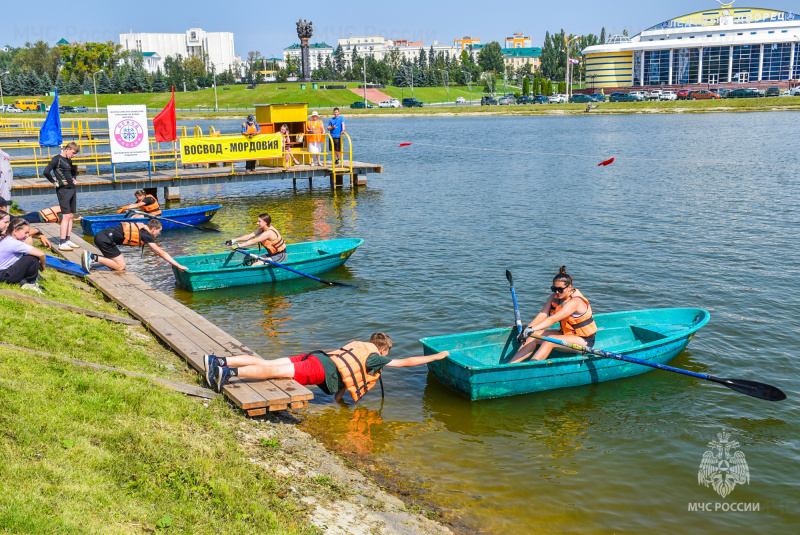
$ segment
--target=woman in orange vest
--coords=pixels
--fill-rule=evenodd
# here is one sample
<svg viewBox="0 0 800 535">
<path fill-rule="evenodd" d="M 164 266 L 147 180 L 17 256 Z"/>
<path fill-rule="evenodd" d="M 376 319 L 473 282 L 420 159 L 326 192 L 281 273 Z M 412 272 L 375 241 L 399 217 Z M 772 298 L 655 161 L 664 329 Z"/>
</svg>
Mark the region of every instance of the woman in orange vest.
<svg viewBox="0 0 800 535">
<path fill-rule="evenodd" d="M 552 343 L 529 338 L 532 333 L 586 346 L 594 346 L 597 329 L 589 302 L 578 289 L 572 287 L 573 279 L 566 272 L 566 267 L 562 266 L 559 272 L 553 279 L 552 292 L 541 311 L 521 334 L 519 338 L 521 346 L 509 363 L 520 362 L 533 355 L 533 360 L 545 360 L 556 345 Z M 546 329 L 557 322 L 560 322 L 560 329 Z M 559 346 L 559 350 L 563 350 L 563 346 Z"/>
<path fill-rule="evenodd" d="M 127 210 L 135 210 L 140 209 L 150 215 L 159 216 L 162 214 L 159 203 L 153 195 L 148 194 L 143 190 L 139 189 L 134 194 L 137 202 L 123 207 L 116 212 L 120 214 Z"/>
<path fill-rule="evenodd" d="M 308 148 L 312 158 L 311 165 L 313 166 L 317 165 L 322 167 L 322 153 L 325 137 L 325 132 L 323 124 L 317 111 L 312 111 L 311 118 L 307 123 L 306 129 Z"/>
<path fill-rule="evenodd" d="M 271 216 L 267 213 L 263 213 L 258 216 L 257 222 L 258 228 L 253 232 L 228 241 L 225 243 L 233 248 L 231 249 L 245 248 L 258 243 L 259 249 L 263 246 L 267 249 L 269 258 L 275 262 L 282 263 L 286 261 L 287 256 L 285 243 L 279 231 L 271 225 Z M 253 265 L 261 265 L 265 262 L 258 261 Z"/>
<path fill-rule="evenodd" d="M 97 263 L 117 271 L 124 271 L 126 267 L 126 262 L 119 249 L 118 245 L 124 245 L 143 248 L 146 244 L 150 249 L 172 265 L 183 271 L 189 269 L 174 260 L 170 255 L 156 244 L 155 240 L 161 233 L 162 225 L 160 221 L 151 218 L 146 224 L 141 219 L 122 222 L 117 225 L 106 228 L 96 234 L 94 240 L 95 245 L 103 255 L 91 254 L 84 250 L 81 259 L 81 265 L 87 272 L 94 268 L 93 263 Z"/>
<path fill-rule="evenodd" d="M 349 392 L 353 400 L 357 401 L 373 387 L 380 377 L 382 367 L 412 367 L 443 359 L 450 355 L 447 351 L 431 355 L 395 360 L 386 357 L 392 346 L 392 340 L 383 332 L 371 334 L 370 342 L 353 341 L 335 351 L 316 351 L 291 357 L 272 360 L 266 360 L 259 357 L 244 355 L 228 357 L 204 356 L 206 380 L 219 393 L 233 376 L 260 380 L 290 377 L 302 385 L 317 385 L 325 394 L 334 394 L 335 401 L 341 401 L 345 393 Z"/>
</svg>

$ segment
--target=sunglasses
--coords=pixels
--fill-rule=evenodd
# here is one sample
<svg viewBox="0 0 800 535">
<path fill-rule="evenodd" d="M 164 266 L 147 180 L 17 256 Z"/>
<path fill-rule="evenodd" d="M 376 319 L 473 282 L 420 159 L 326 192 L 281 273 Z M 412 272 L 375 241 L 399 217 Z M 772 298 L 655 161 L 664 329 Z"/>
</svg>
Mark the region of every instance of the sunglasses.
<svg viewBox="0 0 800 535">
<path fill-rule="evenodd" d="M 561 287 L 551 286 L 551 291 L 554 293 L 560 293 L 565 290 L 566 290 L 567 286 L 563 287 Z"/>
</svg>

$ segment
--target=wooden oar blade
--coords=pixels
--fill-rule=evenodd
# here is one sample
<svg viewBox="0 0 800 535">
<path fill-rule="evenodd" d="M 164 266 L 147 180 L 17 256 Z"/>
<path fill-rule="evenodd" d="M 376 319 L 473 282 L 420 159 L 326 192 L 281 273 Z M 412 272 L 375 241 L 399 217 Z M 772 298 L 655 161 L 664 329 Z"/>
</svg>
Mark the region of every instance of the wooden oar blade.
<svg viewBox="0 0 800 535">
<path fill-rule="evenodd" d="M 709 377 L 710 379 L 731 389 L 744 394 L 760 399 L 771 401 L 781 401 L 787 398 L 786 394 L 776 387 L 766 384 L 758 382 L 741 379 L 736 379 Z"/>
</svg>

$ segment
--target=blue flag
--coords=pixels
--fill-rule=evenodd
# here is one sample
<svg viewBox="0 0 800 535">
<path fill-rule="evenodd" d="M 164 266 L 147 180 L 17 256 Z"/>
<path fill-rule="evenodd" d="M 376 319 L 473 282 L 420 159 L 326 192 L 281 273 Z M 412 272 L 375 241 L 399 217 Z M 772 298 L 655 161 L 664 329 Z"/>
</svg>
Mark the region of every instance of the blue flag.
<svg viewBox="0 0 800 535">
<path fill-rule="evenodd" d="M 45 121 L 40 129 L 39 140 L 40 146 L 47 147 L 57 147 L 62 145 L 62 128 L 60 119 L 59 108 L 58 93 L 56 87 L 55 92 L 55 97 L 52 104 Z"/>
</svg>

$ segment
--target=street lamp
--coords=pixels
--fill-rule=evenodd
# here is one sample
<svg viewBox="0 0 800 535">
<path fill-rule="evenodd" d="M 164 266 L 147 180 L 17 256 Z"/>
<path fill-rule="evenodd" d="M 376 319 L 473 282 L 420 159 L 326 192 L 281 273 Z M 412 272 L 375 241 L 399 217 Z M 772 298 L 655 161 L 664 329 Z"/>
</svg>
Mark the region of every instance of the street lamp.
<svg viewBox="0 0 800 535">
<path fill-rule="evenodd" d="M 565 44 L 567 60 L 566 64 L 565 81 L 567 85 L 567 97 L 569 97 L 571 92 L 571 83 L 570 85 L 571 78 L 570 74 L 571 66 L 569 50 L 569 44 L 576 40 L 581 40 L 580 36 L 573 37 L 572 39 L 568 39 L 569 35 L 565 37 Z"/>
<path fill-rule="evenodd" d="M 364 80 L 364 109 L 367 110 L 367 88 L 366 67 L 367 57 L 366 54 L 362 61 L 363 62 Z M 369 50 L 371 55 L 375 47 L 371 46 L 370 45 Z"/>
<path fill-rule="evenodd" d="M 5 107 L 3 98 L 2 87 L 2 76 L 9 74 L 9 71 L 5 71 L 4 73 L 0 74 L 0 106 L 2 106 L 3 111 L 5 111 Z"/>
<path fill-rule="evenodd" d="M 471 73 L 470 73 L 466 71 L 462 71 L 464 72 L 465 80 L 470 90 L 470 106 L 472 106 L 472 80 Z"/>
<path fill-rule="evenodd" d="M 95 100 L 95 113 L 99 113 L 97 97 L 96 83 L 96 79 L 95 76 L 99 73 L 104 72 L 104 69 L 101 69 L 92 74 L 94 92 Z"/>
<path fill-rule="evenodd" d="M 447 99 L 449 103 L 449 73 L 450 72 L 445 69 L 437 69 L 441 72 L 442 80 L 446 88 L 447 94 Z"/>
</svg>

